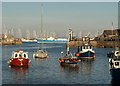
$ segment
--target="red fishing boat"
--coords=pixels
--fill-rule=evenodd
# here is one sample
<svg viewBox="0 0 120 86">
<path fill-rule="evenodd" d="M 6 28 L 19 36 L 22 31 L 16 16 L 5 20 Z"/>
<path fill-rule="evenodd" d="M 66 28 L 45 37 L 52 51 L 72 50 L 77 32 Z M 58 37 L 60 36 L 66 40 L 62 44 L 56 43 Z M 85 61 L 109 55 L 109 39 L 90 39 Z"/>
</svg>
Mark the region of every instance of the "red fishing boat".
<svg viewBox="0 0 120 86">
<path fill-rule="evenodd" d="M 28 67 L 30 64 L 30 60 L 28 58 L 28 52 L 25 52 L 21 50 L 17 50 L 19 51 L 13 51 L 12 56 L 9 61 L 8 60 L 9 65 L 13 66 L 22 67 Z"/>
</svg>

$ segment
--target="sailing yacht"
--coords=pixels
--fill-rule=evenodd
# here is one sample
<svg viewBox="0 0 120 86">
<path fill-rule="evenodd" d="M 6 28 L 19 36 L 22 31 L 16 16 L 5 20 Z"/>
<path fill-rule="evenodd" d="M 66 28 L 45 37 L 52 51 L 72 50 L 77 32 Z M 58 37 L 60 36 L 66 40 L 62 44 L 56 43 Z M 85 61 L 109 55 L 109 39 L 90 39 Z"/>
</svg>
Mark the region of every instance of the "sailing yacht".
<svg viewBox="0 0 120 86">
<path fill-rule="evenodd" d="M 39 58 L 43 59 L 48 57 L 48 54 L 46 50 L 43 50 L 43 42 L 41 45 L 41 49 L 40 47 L 36 52 L 33 53 L 33 58 Z M 43 33 L 42 28 L 43 30 L 43 20 L 42 22 L 43 18 L 42 13 L 41 14 L 41 34 Z M 42 11 L 42 7 L 43 5 L 41 3 L 41 13 Z M 41 38 L 44 36 L 42 34 Z"/>
</svg>

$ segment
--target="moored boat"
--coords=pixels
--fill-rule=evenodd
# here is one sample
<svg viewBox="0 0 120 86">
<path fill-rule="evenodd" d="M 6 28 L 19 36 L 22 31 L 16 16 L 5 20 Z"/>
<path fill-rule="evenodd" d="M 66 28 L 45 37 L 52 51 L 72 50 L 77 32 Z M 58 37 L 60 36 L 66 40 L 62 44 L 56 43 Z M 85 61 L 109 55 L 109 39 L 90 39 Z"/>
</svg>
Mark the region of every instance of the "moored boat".
<svg viewBox="0 0 120 86">
<path fill-rule="evenodd" d="M 64 65 L 62 64 L 76 64 L 81 61 L 81 60 L 76 57 L 70 56 L 66 56 L 59 58 L 58 62 L 59 60 L 60 64 Z"/>
<path fill-rule="evenodd" d="M 11 66 L 24 67 L 28 67 L 30 64 L 30 60 L 28 58 L 28 52 L 25 52 L 21 50 L 17 50 L 19 51 L 14 51 L 12 52 L 12 56 L 8 62 L 9 65 Z"/>
<path fill-rule="evenodd" d="M 35 39 L 28 39 L 22 38 L 21 41 L 22 39 L 22 43 L 37 43 L 37 40 Z"/>
<path fill-rule="evenodd" d="M 48 58 L 48 54 L 47 51 L 40 49 L 38 50 L 37 51 L 33 53 L 33 58 L 42 58 L 40 59 Z"/>
<path fill-rule="evenodd" d="M 69 45 L 70 38 L 69 36 L 66 46 L 67 46 L 66 55 L 60 58 L 59 58 L 58 62 L 59 60 L 60 64 L 76 64 L 80 62 L 81 60 L 77 58 L 77 57 L 72 55 L 70 52 Z"/>
<path fill-rule="evenodd" d="M 37 43 L 67 43 L 67 39 L 63 38 L 58 38 L 51 37 L 44 39 L 45 38 L 39 39 L 37 39 Z"/>
<path fill-rule="evenodd" d="M 37 58 L 44 59 L 48 57 L 48 55 L 47 51 L 43 49 L 43 42 L 41 42 L 41 46 L 40 49 L 39 49 L 35 52 L 33 54 L 33 58 Z M 40 39 L 43 39 L 44 38 L 43 31 L 43 23 L 42 19 L 43 21 L 42 11 L 41 9 L 41 35 Z M 39 43 L 38 39 L 37 38 L 37 43 Z M 42 5 L 41 6 L 42 8 Z"/>
<path fill-rule="evenodd" d="M 94 60 L 96 55 L 94 50 L 93 49 L 91 43 L 90 45 L 90 41 L 89 37 L 85 36 L 87 37 L 83 38 L 83 41 L 89 41 L 86 43 L 84 42 L 82 46 L 80 48 L 78 45 L 78 49 L 75 55 L 76 56 L 81 59 L 93 59 Z M 87 39 L 88 40 L 86 40 L 86 39 Z"/>
<path fill-rule="evenodd" d="M 118 48 L 114 51 L 114 54 L 111 54 L 110 58 L 109 56 L 109 67 L 112 78 L 113 79 L 117 79 L 118 80 L 119 79 L 120 81 L 120 50 Z"/>
</svg>

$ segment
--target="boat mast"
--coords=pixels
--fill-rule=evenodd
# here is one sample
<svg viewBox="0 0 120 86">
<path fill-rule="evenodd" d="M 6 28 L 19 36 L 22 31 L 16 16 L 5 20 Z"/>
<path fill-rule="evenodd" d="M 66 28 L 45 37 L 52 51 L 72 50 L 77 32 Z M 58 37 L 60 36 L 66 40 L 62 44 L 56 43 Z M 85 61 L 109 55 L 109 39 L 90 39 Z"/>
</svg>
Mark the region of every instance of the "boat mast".
<svg viewBox="0 0 120 86">
<path fill-rule="evenodd" d="M 43 27 L 43 4 L 41 2 L 41 38 L 43 38 L 43 29 L 42 31 Z"/>
<path fill-rule="evenodd" d="M 41 40 L 43 40 L 43 29 L 42 31 L 43 27 L 43 4 L 41 2 L 41 29 L 40 27 L 41 31 L 40 34 L 41 38 L 40 36 Z M 41 50 L 43 47 L 43 43 L 41 43 L 41 48 L 40 46 Z"/>
</svg>

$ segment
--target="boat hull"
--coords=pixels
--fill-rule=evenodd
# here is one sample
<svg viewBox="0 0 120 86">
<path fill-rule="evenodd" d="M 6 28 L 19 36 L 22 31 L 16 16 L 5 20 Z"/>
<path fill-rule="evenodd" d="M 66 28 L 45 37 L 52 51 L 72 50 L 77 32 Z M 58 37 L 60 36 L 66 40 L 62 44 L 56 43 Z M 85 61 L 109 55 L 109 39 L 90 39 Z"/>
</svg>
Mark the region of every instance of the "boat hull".
<svg viewBox="0 0 120 86">
<path fill-rule="evenodd" d="M 94 53 L 90 51 L 86 51 L 88 52 L 84 52 L 80 53 L 82 52 L 75 54 L 77 55 L 78 54 L 80 56 L 76 56 L 80 59 L 95 59 L 95 53 Z"/>
<path fill-rule="evenodd" d="M 62 65 L 67 64 L 77 64 L 79 62 L 61 62 L 60 64 Z"/>
<path fill-rule="evenodd" d="M 41 59 L 48 58 L 48 56 L 47 52 L 43 51 L 38 51 L 33 54 L 33 58 L 40 58 Z"/>
<path fill-rule="evenodd" d="M 13 66 L 22 67 L 26 67 L 30 65 L 30 60 L 25 58 L 13 58 L 8 61 L 9 65 Z"/>
<path fill-rule="evenodd" d="M 68 64 L 79 64 L 77 63 L 81 61 L 81 60 L 77 58 L 60 58 L 59 61 L 61 65 Z"/>
<path fill-rule="evenodd" d="M 110 70 L 110 74 L 111 72 L 112 79 L 120 80 L 120 68 L 115 69 L 113 68 L 111 69 Z"/>
<path fill-rule="evenodd" d="M 37 43 L 37 40 L 31 39 L 22 39 L 22 43 Z"/>
<path fill-rule="evenodd" d="M 34 56 L 34 58 L 40 58 L 41 59 L 48 58 L 48 56 Z"/>
<path fill-rule="evenodd" d="M 79 68 L 78 63 L 74 64 L 71 64 L 61 63 L 60 66 L 66 68 L 64 67 L 68 67 L 72 69 L 73 68 Z"/>
</svg>

